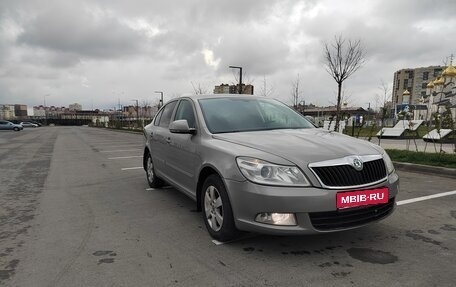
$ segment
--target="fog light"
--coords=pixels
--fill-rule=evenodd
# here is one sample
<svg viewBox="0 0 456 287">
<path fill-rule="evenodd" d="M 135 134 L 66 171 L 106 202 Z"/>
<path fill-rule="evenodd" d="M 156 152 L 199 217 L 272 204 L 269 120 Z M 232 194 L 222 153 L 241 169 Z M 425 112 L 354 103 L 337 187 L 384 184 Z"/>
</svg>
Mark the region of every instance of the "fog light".
<svg viewBox="0 0 456 287">
<path fill-rule="evenodd" d="M 297 225 L 296 219 L 294 213 L 258 213 L 255 219 L 256 223 L 257 222 L 276 225 L 286 225 L 288 226 Z"/>
</svg>

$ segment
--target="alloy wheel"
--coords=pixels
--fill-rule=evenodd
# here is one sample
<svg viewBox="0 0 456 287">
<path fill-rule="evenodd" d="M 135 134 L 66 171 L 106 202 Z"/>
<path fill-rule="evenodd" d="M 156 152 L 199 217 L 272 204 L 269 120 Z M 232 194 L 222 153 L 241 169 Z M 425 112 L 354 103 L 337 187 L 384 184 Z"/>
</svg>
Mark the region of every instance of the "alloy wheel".
<svg viewBox="0 0 456 287">
<path fill-rule="evenodd" d="M 206 219 L 211 229 L 217 232 L 222 228 L 223 222 L 223 208 L 222 199 L 219 192 L 216 187 L 212 185 L 207 187 L 204 198 L 204 203 Z"/>
<path fill-rule="evenodd" d="M 147 176 L 149 181 L 152 182 L 154 181 L 154 172 L 152 160 L 150 156 L 149 156 L 147 160 Z"/>
</svg>

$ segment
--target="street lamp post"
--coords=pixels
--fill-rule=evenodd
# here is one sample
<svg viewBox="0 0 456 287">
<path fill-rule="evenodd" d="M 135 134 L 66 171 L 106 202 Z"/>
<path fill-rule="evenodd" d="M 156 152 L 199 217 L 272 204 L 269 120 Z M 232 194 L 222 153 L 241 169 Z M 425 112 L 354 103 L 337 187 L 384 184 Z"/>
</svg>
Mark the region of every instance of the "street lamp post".
<svg viewBox="0 0 456 287">
<path fill-rule="evenodd" d="M 368 106 L 367 121 L 367 125 L 365 126 L 369 126 L 370 111 L 370 103 L 369 101 Z"/>
<path fill-rule="evenodd" d="M 229 66 L 229 68 L 235 69 L 239 69 L 239 88 L 238 93 L 241 94 L 242 94 L 242 67 L 236 66 Z"/>
<path fill-rule="evenodd" d="M 47 125 L 47 114 L 46 101 L 46 97 L 50 96 L 48 95 L 50 94 L 47 94 L 43 96 L 44 104 L 45 121 L 45 123 L 43 124 Z"/>
<path fill-rule="evenodd" d="M 158 109 L 162 108 L 160 107 L 163 106 L 163 92 L 161 91 L 155 91 L 155 93 L 157 93 L 161 94 L 160 103 L 159 101 Z"/>
</svg>

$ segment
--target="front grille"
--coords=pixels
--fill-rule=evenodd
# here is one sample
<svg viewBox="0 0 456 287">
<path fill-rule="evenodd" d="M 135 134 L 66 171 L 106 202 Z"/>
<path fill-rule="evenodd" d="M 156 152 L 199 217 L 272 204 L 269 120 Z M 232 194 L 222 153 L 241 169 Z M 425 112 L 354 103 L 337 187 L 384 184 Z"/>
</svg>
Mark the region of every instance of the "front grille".
<svg viewBox="0 0 456 287">
<path fill-rule="evenodd" d="M 384 218 L 390 214 L 394 207 L 394 198 L 390 198 L 388 203 L 383 204 L 337 210 L 338 211 L 318 212 L 308 213 L 312 224 L 315 229 L 325 231 L 349 228 L 359 226 Z"/>
<path fill-rule="evenodd" d="M 362 171 L 358 171 L 350 165 L 342 165 L 319 167 L 312 167 L 312 169 L 316 174 L 320 180 L 325 186 L 331 187 L 360 186 L 379 181 L 387 176 L 386 168 L 383 159 L 380 159 L 367 162 L 364 162 Z"/>
</svg>

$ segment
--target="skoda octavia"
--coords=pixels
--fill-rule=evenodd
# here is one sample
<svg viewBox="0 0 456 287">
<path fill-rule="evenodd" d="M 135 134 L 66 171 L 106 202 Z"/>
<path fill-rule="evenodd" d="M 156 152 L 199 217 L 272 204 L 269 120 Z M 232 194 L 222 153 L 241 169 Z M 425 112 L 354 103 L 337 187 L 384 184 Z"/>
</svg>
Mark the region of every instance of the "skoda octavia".
<svg viewBox="0 0 456 287">
<path fill-rule="evenodd" d="M 283 235 L 331 232 L 356 228 L 385 218 L 394 211 L 399 180 L 390 158 L 381 147 L 368 142 L 318 128 L 301 115 L 279 101 L 262 97 L 234 95 L 207 95 L 173 99 L 161 108 L 151 123 L 144 128 L 145 142 L 143 163 L 149 185 L 154 188 L 160 187 L 166 182 L 196 201 L 197 209 L 201 211 L 208 231 L 213 238 L 222 241 L 232 240 L 240 230 Z"/>
</svg>

